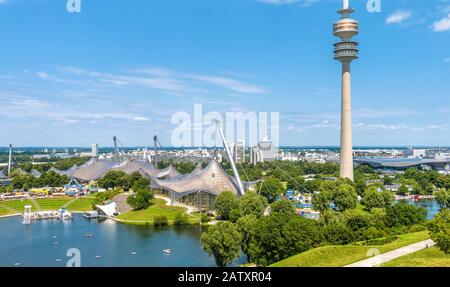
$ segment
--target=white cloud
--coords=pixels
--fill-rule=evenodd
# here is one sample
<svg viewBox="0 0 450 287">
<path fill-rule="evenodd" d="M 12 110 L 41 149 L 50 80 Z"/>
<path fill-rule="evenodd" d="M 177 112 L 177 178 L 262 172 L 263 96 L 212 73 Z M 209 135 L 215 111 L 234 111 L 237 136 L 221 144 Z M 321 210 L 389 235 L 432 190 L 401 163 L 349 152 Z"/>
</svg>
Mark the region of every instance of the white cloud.
<svg viewBox="0 0 450 287">
<path fill-rule="evenodd" d="M 449 57 L 445 59 L 444 58 L 444 62 L 450 62 L 450 57 Z"/>
<path fill-rule="evenodd" d="M 403 10 L 398 10 L 396 11 L 387 17 L 386 22 L 388 24 L 398 24 L 403 22 L 407 20 L 412 16 L 412 12 L 411 11 Z"/>
<path fill-rule="evenodd" d="M 450 30 L 450 12 L 446 17 L 440 20 L 433 23 L 431 27 L 434 32 L 441 32 Z"/>
</svg>

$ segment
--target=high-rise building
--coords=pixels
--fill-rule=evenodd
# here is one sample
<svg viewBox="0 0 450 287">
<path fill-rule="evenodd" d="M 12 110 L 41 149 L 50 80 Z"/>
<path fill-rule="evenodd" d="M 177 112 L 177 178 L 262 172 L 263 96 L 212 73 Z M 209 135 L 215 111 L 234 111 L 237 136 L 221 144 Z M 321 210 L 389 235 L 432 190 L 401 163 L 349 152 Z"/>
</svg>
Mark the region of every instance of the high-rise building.
<svg viewBox="0 0 450 287">
<path fill-rule="evenodd" d="M 352 61 L 358 59 L 358 43 L 351 40 L 353 36 L 359 34 L 359 22 L 349 17 L 354 11 L 349 4 L 349 0 L 343 0 L 343 8 L 337 12 L 342 15 L 341 19 L 335 22 L 333 28 L 333 34 L 340 38 L 340 42 L 334 44 L 335 50 L 334 48 L 335 60 L 341 61 L 342 67 L 342 88 L 341 111 L 341 126 L 340 139 L 341 144 L 340 151 L 340 177 L 353 180 L 354 176 L 353 172 L 352 131 L 351 98 L 351 86 L 350 65 Z"/>
<path fill-rule="evenodd" d="M 245 162 L 245 144 L 244 140 L 239 140 L 234 144 L 233 151 L 233 158 L 236 163 L 241 163 Z"/>
<path fill-rule="evenodd" d="M 259 162 L 263 162 L 263 158 L 262 151 L 257 147 L 252 147 L 250 150 L 250 163 L 254 165 L 255 165 Z"/>
<path fill-rule="evenodd" d="M 98 144 L 92 144 L 91 147 L 91 153 L 92 157 L 98 157 Z"/>
</svg>

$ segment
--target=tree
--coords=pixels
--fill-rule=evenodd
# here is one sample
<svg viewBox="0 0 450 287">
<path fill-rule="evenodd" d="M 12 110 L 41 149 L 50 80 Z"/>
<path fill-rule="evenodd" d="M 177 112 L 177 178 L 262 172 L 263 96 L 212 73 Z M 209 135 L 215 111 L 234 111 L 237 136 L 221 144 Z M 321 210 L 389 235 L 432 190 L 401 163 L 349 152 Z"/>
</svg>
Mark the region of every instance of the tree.
<svg viewBox="0 0 450 287">
<path fill-rule="evenodd" d="M 441 209 L 444 208 L 450 208 L 450 195 L 448 191 L 446 189 L 442 188 L 443 189 L 439 189 L 435 194 L 435 198 L 437 202 Z"/>
<path fill-rule="evenodd" d="M 369 213 L 365 211 L 358 209 L 350 209 L 348 210 L 347 210 L 342 214 L 343 220 L 348 227 L 354 231 L 358 231 L 369 228 L 371 224 L 371 217 Z"/>
<path fill-rule="evenodd" d="M 354 239 L 354 234 L 353 230 L 344 224 L 342 223 L 333 223 L 335 224 L 330 224 L 324 227 L 324 237 L 326 241 L 327 242 L 334 245 L 345 245 L 351 243 Z"/>
<path fill-rule="evenodd" d="M 410 192 L 409 191 L 408 187 L 404 184 L 402 184 L 399 188 L 397 192 L 400 195 L 406 195 Z"/>
<path fill-rule="evenodd" d="M 242 246 L 241 248 L 243 252 L 247 255 L 247 262 L 251 262 L 250 252 L 249 251 L 249 247 L 251 240 L 252 240 L 255 233 L 256 228 L 256 224 L 258 220 L 255 215 L 248 215 L 243 217 L 242 217 L 237 220 L 236 225 L 239 232 L 241 233 L 242 237 Z"/>
<path fill-rule="evenodd" d="M 323 236 L 321 227 L 315 220 L 307 219 L 296 216 L 291 216 L 281 213 L 272 213 L 270 216 L 261 218 L 257 221 L 255 232 L 249 246 L 250 257 L 259 265 L 266 266 L 296 254 L 313 248 L 323 241 Z"/>
<path fill-rule="evenodd" d="M 218 224 L 210 226 L 206 232 L 202 234 L 201 239 L 201 243 L 204 250 L 214 257 L 216 264 L 221 267 L 224 267 L 230 264 L 233 260 L 239 256 L 242 240 L 242 236 L 233 223 L 229 222 L 219 222 Z"/>
<path fill-rule="evenodd" d="M 255 192 L 250 191 L 246 193 L 239 199 L 239 204 L 238 204 L 241 217 L 242 216 L 244 216 L 253 214 L 258 218 L 264 215 L 265 210 L 268 205 L 266 198 L 256 194 Z"/>
<path fill-rule="evenodd" d="M 159 216 L 155 216 L 154 219 L 154 226 L 157 227 L 167 226 L 169 222 L 168 223 L 168 219 L 167 216 L 163 215 Z"/>
<path fill-rule="evenodd" d="M 271 210 L 272 212 L 276 212 L 283 213 L 287 215 L 295 215 L 295 208 L 292 202 L 286 199 L 281 199 L 271 204 Z"/>
<path fill-rule="evenodd" d="M 132 210 L 141 210 L 146 209 L 151 205 L 150 201 L 152 200 L 154 196 L 150 189 L 148 188 L 144 188 L 137 190 L 134 194 L 130 195 L 127 199 L 127 203 L 134 209 Z"/>
<path fill-rule="evenodd" d="M 225 191 L 220 194 L 219 195 L 216 200 L 215 204 L 215 208 L 217 212 L 218 215 L 225 220 L 228 220 L 230 217 L 230 213 L 232 210 L 237 208 L 239 204 L 237 198 L 235 194 L 229 191 Z"/>
<path fill-rule="evenodd" d="M 416 224 L 422 223 L 426 221 L 428 211 L 424 208 L 420 207 L 417 207 L 413 205 L 409 205 L 406 203 L 402 202 L 386 209 L 386 224 L 388 227 L 409 226 Z"/>
<path fill-rule="evenodd" d="M 370 186 L 366 188 L 362 202 L 368 210 L 370 210 L 374 208 L 385 208 L 390 206 L 393 200 L 393 198 L 392 194 L 388 191 L 379 191 L 377 187 L 373 186 Z"/>
<path fill-rule="evenodd" d="M 357 199 L 357 194 L 354 187 L 350 185 L 345 183 L 345 184 L 338 185 L 340 186 L 333 192 L 332 196 L 332 200 L 334 203 L 337 211 L 341 212 L 347 210 L 347 209 L 351 209 L 356 207 Z"/>
<path fill-rule="evenodd" d="M 137 180 L 135 177 L 131 178 L 130 177 L 130 182 L 133 181 L 132 189 L 136 192 L 137 191 L 143 189 L 149 189 L 150 187 L 150 180 L 146 178 L 137 178 Z"/>
<path fill-rule="evenodd" d="M 321 191 L 313 194 L 312 199 L 312 206 L 314 210 L 317 210 L 321 212 L 322 213 L 325 211 L 330 209 L 330 204 L 329 197 L 327 193 L 323 191 Z"/>
<path fill-rule="evenodd" d="M 267 178 L 262 182 L 258 183 L 257 190 L 259 190 L 260 195 L 264 196 L 267 200 L 270 203 L 274 202 L 278 196 L 282 194 L 285 190 L 282 184 L 275 178 L 271 176 Z"/>
<path fill-rule="evenodd" d="M 438 248 L 446 254 L 450 254 L 450 209 L 442 209 L 430 223 L 429 223 L 428 227 L 431 239 L 435 242 Z"/>
</svg>

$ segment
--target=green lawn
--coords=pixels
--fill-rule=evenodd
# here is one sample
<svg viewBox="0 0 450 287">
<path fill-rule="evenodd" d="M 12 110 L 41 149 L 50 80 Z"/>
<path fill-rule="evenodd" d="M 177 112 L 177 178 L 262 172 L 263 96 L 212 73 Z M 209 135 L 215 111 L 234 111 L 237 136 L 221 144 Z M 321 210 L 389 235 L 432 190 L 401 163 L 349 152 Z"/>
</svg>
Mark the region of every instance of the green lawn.
<svg viewBox="0 0 450 287">
<path fill-rule="evenodd" d="M 431 247 L 433 248 L 424 249 L 420 251 L 395 259 L 382 265 L 382 267 L 450 267 L 450 255 L 446 254 L 435 247 Z"/>
<path fill-rule="evenodd" d="M 27 200 L 20 200 L 6 201 L 0 202 L 0 216 L 18 213 L 23 213 L 25 205 L 32 205 L 32 211 L 37 211 L 39 208 L 44 211 L 57 210 L 69 203 L 69 205 L 65 207 L 71 211 L 86 211 L 91 209 L 92 198 L 83 198 L 77 199 L 66 197 L 61 198 L 36 199 L 35 201 Z"/>
<path fill-rule="evenodd" d="M 144 225 L 149 224 L 153 224 L 154 217 L 161 216 L 166 216 L 171 224 L 176 214 L 181 213 L 185 213 L 186 209 L 182 207 L 171 206 L 167 206 L 165 200 L 156 198 L 152 200 L 152 205 L 148 208 L 144 210 L 136 211 L 131 211 L 120 215 L 116 217 L 117 220 L 123 222 L 123 223 L 140 224 Z M 189 217 L 192 223 L 199 221 L 198 215 L 196 216 L 193 215 Z"/>
<path fill-rule="evenodd" d="M 88 211 L 92 210 L 92 204 L 94 200 L 94 198 L 86 197 L 82 197 L 84 198 L 80 198 L 66 206 L 66 208 L 70 211 L 80 211 L 78 212 Z"/>
<path fill-rule="evenodd" d="M 427 231 L 420 232 L 400 235 L 398 239 L 390 243 L 384 245 L 364 246 L 353 245 L 335 246 L 329 246 L 319 247 L 294 256 L 273 264 L 272 267 L 338 267 L 347 265 L 367 258 L 367 251 L 371 248 L 377 248 L 382 254 L 414 243 L 429 239 Z"/>
</svg>

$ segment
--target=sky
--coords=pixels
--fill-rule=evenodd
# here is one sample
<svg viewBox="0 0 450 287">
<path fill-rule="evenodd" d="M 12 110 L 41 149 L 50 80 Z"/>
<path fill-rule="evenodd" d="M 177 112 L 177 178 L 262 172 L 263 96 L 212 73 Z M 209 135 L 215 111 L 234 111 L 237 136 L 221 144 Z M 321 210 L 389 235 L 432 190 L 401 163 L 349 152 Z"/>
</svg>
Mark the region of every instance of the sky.
<svg viewBox="0 0 450 287">
<path fill-rule="evenodd" d="M 332 35 L 332 23 L 340 18 L 336 12 L 343 4 L 337 0 L 81 0 L 81 13 L 69 13 L 66 8 L 67 0 L 0 0 L 0 146 L 89 146 L 93 143 L 110 147 L 115 134 L 124 146 L 152 146 L 155 133 L 163 146 L 171 146 L 171 134 L 177 126 L 170 121 L 174 113 L 183 112 L 193 114 L 194 104 L 203 104 L 203 112 L 278 112 L 280 116 L 280 146 L 335 146 L 339 144 L 341 73 L 340 63 L 333 59 L 333 45 L 338 39 Z M 360 22 L 360 34 L 354 39 L 360 42 L 360 58 L 352 64 L 352 93 L 354 146 L 450 146 L 450 0 L 381 0 L 381 12 L 371 14 L 366 8 L 366 0 L 350 0 L 356 11 L 352 16 Z"/>
</svg>

